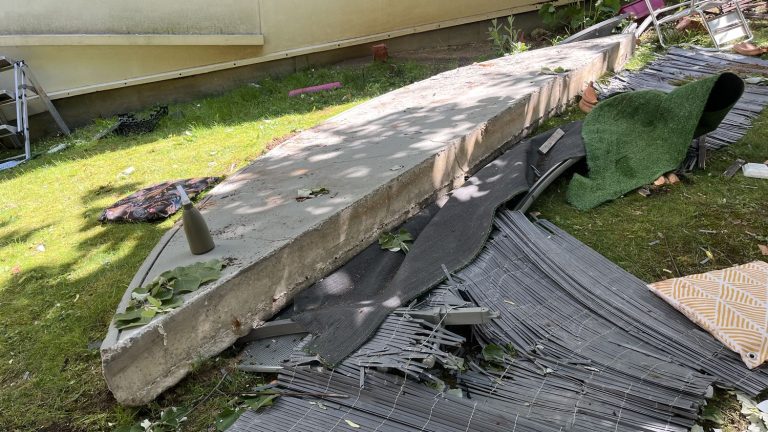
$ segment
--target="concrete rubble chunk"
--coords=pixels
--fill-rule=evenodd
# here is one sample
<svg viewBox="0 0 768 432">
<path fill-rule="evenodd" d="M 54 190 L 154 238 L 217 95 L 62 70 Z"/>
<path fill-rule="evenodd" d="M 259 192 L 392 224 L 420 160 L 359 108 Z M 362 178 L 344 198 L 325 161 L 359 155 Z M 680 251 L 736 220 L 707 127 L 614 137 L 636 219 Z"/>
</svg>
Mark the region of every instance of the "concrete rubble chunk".
<svg viewBox="0 0 768 432">
<path fill-rule="evenodd" d="M 222 259 L 231 264 L 223 270 L 222 277 L 188 296 L 182 306 L 139 328 L 120 331 L 111 326 L 101 348 L 103 372 L 110 389 L 120 403 L 133 406 L 147 403 L 188 374 L 197 361 L 214 356 L 285 307 L 296 293 L 306 288 L 374 241 L 380 233 L 397 225 L 438 196 L 463 182 L 464 176 L 532 130 L 534 126 L 572 101 L 586 85 L 606 72 L 620 69 L 632 53 L 634 42 L 632 35 L 615 36 L 534 50 L 452 70 L 373 99 L 292 138 L 214 188 L 200 209 L 207 220 L 217 247 L 204 256 L 192 256 L 178 224 L 166 233 L 139 269 L 116 311 L 125 311 L 132 289 L 147 283 L 162 272 L 201 260 Z M 331 193 L 300 202 L 295 199 L 297 189 L 327 188 Z M 568 72 L 553 75 L 540 73 L 543 67 L 561 67 Z"/>
</svg>

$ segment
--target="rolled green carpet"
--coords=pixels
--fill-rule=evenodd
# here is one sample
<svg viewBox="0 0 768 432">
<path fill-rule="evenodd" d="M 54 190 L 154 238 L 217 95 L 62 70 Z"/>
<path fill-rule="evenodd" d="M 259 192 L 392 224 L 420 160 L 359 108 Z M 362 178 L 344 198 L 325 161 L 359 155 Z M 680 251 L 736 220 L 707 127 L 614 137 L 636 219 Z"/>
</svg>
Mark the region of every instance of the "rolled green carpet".
<svg viewBox="0 0 768 432">
<path fill-rule="evenodd" d="M 584 120 L 582 134 L 585 143 L 589 177 L 575 174 L 568 187 L 567 198 L 570 203 L 581 210 L 589 209 L 616 198 L 656 179 L 660 176 L 679 167 L 693 139 L 716 129 L 720 123 L 743 93 L 744 83 L 736 74 L 724 73 L 682 85 L 669 93 L 653 90 L 638 91 L 621 94 L 601 102 Z"/>
</svg>

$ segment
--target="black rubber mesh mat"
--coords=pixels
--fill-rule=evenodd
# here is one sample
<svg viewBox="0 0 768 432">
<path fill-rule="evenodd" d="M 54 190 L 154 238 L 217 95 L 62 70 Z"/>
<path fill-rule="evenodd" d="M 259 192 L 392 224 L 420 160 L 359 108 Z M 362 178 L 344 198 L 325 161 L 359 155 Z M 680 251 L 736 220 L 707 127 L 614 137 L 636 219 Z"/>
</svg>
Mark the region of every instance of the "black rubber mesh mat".
<svg viewBox="0 0 768 432">
<path fill-rule="evenodd" d="M 461 187 L 452 192 L 451 197 L 417 237 L 408 254 L 398 267 L 396 257 L 383 258 L 387 253 L 376 253 L 371 249 L 307 291 L 297 302 L 302 310 L 319 304 L 318 298 L 327 293 L 341 292 L 345 295 L 329 297 L 323 301 L 324 307 L 304 312 L 292 317 L 315 336 L 306 349 L 318 355 L 329 365 L 337 364 L 370 338 L 389 313 L 433 287 L 446 278 L 447 272 L 453 272 L 468 264 L 480 251 L 490 232 L 495 211 L 505 203 L 529 190 L 542 174 L 563 161 L 584 156 L 584 147 L 581 135 L 581 122 L 575 122 L 561 127 L 565 134 L 545 155 L 537 151 L 555 131 L 552 130 L 517 144 L 482 169 Z"/>
<path fill-rule="evenodd" d="M 280 374 L 281 390 L 296 392 L 331 393 L 349 395 L 345 398 L 328 398 L 320 400 L 294 397 L 280 397 L 274 406 L 258 412 L 246 411 L 230 429 L 231 432 L 263 432 L 286 431 L 322 432 L 331 431 L 442 432 L 555 432 L 561 430 L 550 422 L 531 420 L 478 401 L 450 396 L 412 380 L 373 370 L 366 372 L 365 385 L 361 387 L 357 367 L 342 366 L 334 370 L 314 370 L 303 368 Z"/>
<path fill-rule="evenodd" d="M 451 384 L 452 390 L 423 384 L 435 375 L 442 376 L 424 361 L 428 353 L 437 356 L 441 369 L 455 362 L 449 352 L 457 349 L 461 337 L 442 327 L 391 314 L 373 337 L 333 370 L 320 367 L 298 347 L 289 366 L 279 374 L 276 390 L 290 395 L 278 398 L 274 406 L 258 412 L 246 412 L 232 427 L 231 432 L 363 430 L 389 431 L 610 431 L 684 432 L 692 428 L 709 387 L 716 383 L 754 395 L 768 386 L 766 369 L 748 370 L 737 356 L 649 291 L 644 283 L 546 221 L 530 222 L 522 213 L 503 210 L 494 218 L 495 232 L 475 260 L 453 276 L 451 283 L 433 290 L 458 289 L 478 304 L 499 311 L 499 319 L 472 328 L 481 343 L 511 344 L 517 354 L 492 369 L 481 367 L 469 356 Z"/>
<path fill-rule="evenodd" d="M 455 351 L 465 342 L 464 338 L 443 327 L 396 314 L 390 314 L 369 340 L 334 369 L 317 367 L 317 357 L 307 356 L 302 346 L 296 347 L 288 365 L 279 373 L 277 385 L 271 389 L 288 395 L 277 399 L 274 406 L 257 412 L 247 411 L 230 427 L 229 432 L 358 430 L 387 432 L 404 431 L 452 432 L 481 431 L 553 432 L 559 429 L 545 421 L 532 420 L 511 414 L 489 404 L 447 392 L 444 384 L 436 375 L 441 375 L 435 365 L 444 370 L 459 370 L 460 365 L 449 351 Z M 424 306 L 440 301 L 444 294 L 438 294 L 424 301 Z"/>
<path fill-rule="evenodd" d="M 512 343 L 521 355 L 546 369 L 561 370 L 567 365 L 585 365 L 579 373 L 567 372 L 573 378 L 604 381 L 600 386 L 604 392 L 612 387 L 623 388 L 627 398 L 635 400 L 650 399 L 649 407 L 659 404 L 686 405 L 701 397 L 708 381 L 729 388 L 736 388 L 753 396 L 768 388 L 768 375 L 765 368 L 749 370 L 737 354 L 728 349 L 648 289 L 646 284 L 545 220 L 534 225 L 520 212 L 502 211 L 496 221 L 499 231 L 473 263 L 454 277 L 477 304 L 491 308 L 500 313 L 500 317 L 490 323 L 476 327 L 485 341 Z"/>
<path fill-rule="evenodd" d="M 355 256 L 348 262 L 328 276 L 319 281 L 312 286 L 300 292 L 294 299 L 294 312 L 292 319 L 305 325 L 310 325 L 317 315 L 312 311 L 332 308 L 339 311 L 347 307 L 356 308 L 359 303 L 364 302 L 378 295 L 383 287 L 390 281 L 406 257 L 405 253 L 395 253 L 382 249 L 378 243 L 374 243 Z M 393 230 L 405 229 L 417 238 L 441 207 L 436 204 L 432 204 L 400 226 Z"/>
</svg>

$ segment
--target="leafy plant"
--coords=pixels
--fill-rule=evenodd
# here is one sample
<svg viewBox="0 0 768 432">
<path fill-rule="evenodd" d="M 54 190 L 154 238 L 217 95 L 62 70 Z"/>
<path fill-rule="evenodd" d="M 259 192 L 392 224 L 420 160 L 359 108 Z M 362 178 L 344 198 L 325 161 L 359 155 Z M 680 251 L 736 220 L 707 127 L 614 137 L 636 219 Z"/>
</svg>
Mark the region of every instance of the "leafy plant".
<svg viewBox="0 0 768 432">
<path fill-rule="evenodd" d="M 216 430 L 220 432 L 226 431 L 231 425 L 235 423 L 240 416 L 248 409 L 256 411 L 264 407 L 271 406 L 273 402 L 279 395 L 277 394 L 263 394 L 261 395 L 242 395 L 234 400 L 232 403 L 234 406 L 226 409 L 219 414 L 215 420 Z"/>
<path fill-rule="evenodd" d="M 522 52 L 528 51 L 529 49 L 528 45 L 525 42 L 519 41 L 515 42 L 511 45 L 511 47 L 510 54 L 514 54 Z"/>
<path fill-rule="evenodd" d="M 413 237 L 406 229 L 401 229 L 396 233 L 382 233 L 379 237 L 378 242 L 381 248 L 394 252 L 402 251 L 406 254 L 409 250 L 410 242 L 413 242 Z"/>
<path fill-rule="evenodd" d="M 212 260 L 207 262 L 200 262 L 184 267 L 179 267 L 162 273 L 147 285 L 135 289 L 131 294 L 131 301 L 125 312 L 116 314 L 114 319 L 117 329 L 125 329 L 144 325 L 148 323 L 158 314 L 167 312 L 180 306 L 183 302 L 183 295 L 197 290 L 201 285 L 219 278 L 224 263 L 220 260 Z"/>
<path fill-rule="evenodd" d="M 567 39 L 568 35 L 562 34 L 557 34 L 548 39 L 552 46 L 560 44 L 563 40 Z"/>
<path fill-rule="evenodd" d="M 510 344 L 503 346 L 495 344 L 488 344 L 483 347 L 482 352 L 482 359 L 491 364 L 501 365 L 505 364 L 507 360 L 516 356 L 516 352 L 513 346 Z"/>
<path fill-rule="evenodd" d="M 491 25 L 488 29 L 489 39 L 498 55 L 502 56 L 527 51 L 529 48 L 523 39 L 524 35 L 521 29 L 514 29 L 514 17 L 510 15 L 506 20 L 506 25 L 500 24 L 498 19 L 492 19 Z"/>
<path fill-rule="evenodd" d="M 116 429 L 116 432 L 175 432 L 179 431 L 182 425 L 187 419 L 190 410 L 186 408 L 171 407 L 171 408 L 161 411 L 160 419 L 153 421 L 149 419 L 144 419 L 130 426 L 123 426 Z"/>
<path fill-rule="evenodd" d="M 550 2 L 543 4 L 539 10 L 539 14 L 545 26 L 555 29 L 564 29 L 569 33 L 574 33 L 614 16 L 617 14 L 621 6 L 621 0 L 598 0 L 593 3 L 585 1 L 580 1 L 574 4 L 558 7 Z"/>
</svg>

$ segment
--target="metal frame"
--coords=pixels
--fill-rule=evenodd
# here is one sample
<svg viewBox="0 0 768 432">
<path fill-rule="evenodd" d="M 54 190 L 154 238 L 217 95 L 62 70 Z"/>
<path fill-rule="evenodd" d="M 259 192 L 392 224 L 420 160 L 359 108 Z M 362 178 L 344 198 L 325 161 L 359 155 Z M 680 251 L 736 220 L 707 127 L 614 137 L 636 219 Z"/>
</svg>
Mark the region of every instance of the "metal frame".
<svg viewBox="0 0 768 432">
<path fill-rule="evenodd" d="M 661 25 L 667 23 L 676 21 L 682 18 L 696 14 L 700 16 L 716 48 L 710 48 L 687 44 L 701 50 L 710 51 L 719 51 L 731 48 L 733 44 L 721 46 L 716 37 L 716 32 L 714 32 L 708 23 L 714 20 L 708 21 L 705 14 L 706 10 L 716 7 L 722 9 L 722 6 L 728 3 L 733 3 L 735 6 L 734 11 L 728 12 L 730 14 L 735 12 L 740 25 L 733 28 L 742 27 L 746 38 L 742 42 L 747 42 L 753 40 L 753 35 L 741 10 L 738 0 L 722 0 L 712 1 L 690 0 L 685 8 L 685 2 L 663 7 L 658 9 L 654 9 L 650 0 L 644 0 L 648 9 L 660 43 L 664 49 L 668 47 L 664 40 L 663 33 L 661 30 Z M 679 9 L 683 6 L 683 9 L 677 12 L 661 18 L 657 18 L 662 14 Z M 728 14 L 721 14 L 722 17 Z"/>
<path fill-rule="evenodd" d="M 717 8 L 721 10 L 724 5 L 732 2 L 735 6 L 734 10 L 727 13 L 721 13 L 721 18 L 733 13 L 736 13 L 738 21 L 738 26 L 731 26 L 735 28 L 741 27 L 746 37 L 742 42 L 750 42 L 754 37 L 743 14 L 738 0 L 728 1 L 707 1 L 697 4 L 694 8 L 701 18 L 715 46 L 714 52 L 731 48 L 735 44 L 730 44 L 725 46 L 721 46 L 717 39 L 716 34 L 720 32 L 714 32 L 709 23 L 715 20 L 707 21 L 705 11 L 713 8 Z M 705 50 L 714 50 L 710 48 L 696 47 Z M 729 42 L 736 38 L 725 41 Z M 728 30 L 729 28 L 724 29 Z"/>
<path fill-rule="evenodd" d="M 0 119 L 2 126 L 8 133 L 3 137 L 9 137 L 18 147 L 22 147 L 19 137 L 23 138 L 24 154 L 8 158 L 1 162 L 19 159 L 26 161 L 32 158 L 29 122 L 28 104 L 29 100 L 28 91 L 39 97 L 61 131 L 68 136 L 72 133 L 60 115 L 48 96 L 34 76 L 27 64 L 22 60 L 14 60 L 3 56 L 2 60 L 13 66 L 8 68 L 13 70 L 14 78 L 13 100 L 9 103 L 15 104 L 16 125 L 12 127 L 0 112 Z"/>
</svg>

